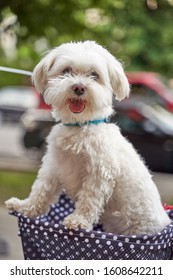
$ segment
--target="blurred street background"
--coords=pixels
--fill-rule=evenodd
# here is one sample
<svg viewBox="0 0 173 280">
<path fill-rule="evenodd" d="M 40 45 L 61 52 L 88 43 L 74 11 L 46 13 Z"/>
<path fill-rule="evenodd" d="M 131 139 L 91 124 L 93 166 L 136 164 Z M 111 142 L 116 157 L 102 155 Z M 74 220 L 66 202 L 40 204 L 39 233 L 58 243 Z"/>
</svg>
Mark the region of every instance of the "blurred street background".
<svg viewBox="0 0 173 280">
<path fill-rule="evenodd" d="M 173 205 L 173 38 L 172 34 L 173 0 L 113 0 L 105 1 L 87 0 L 83 1 L 79 0 L 58 1 L 54 0 L 25 1 L 19 0 L 1 0 L 0 7 L 0 259 L 23 259 L 22 245 L 20 240 L 16 218 L 10 215 L 4 206 L 4 201 L 12 196 L 23 198 L 27 196 L 34 180 L 43 155 L 45 151 L 45 139 L 54 123 L 50 112 L 51 108 L 45 104 L 41 96 L 31 84 L 31 72 L 44 53 L 62 43 L 73 41 L 93 40 L 104 46 L 114 55 L 124 63 L 125 70 L 131 87 L 131 93 L 130 98 L 120 102 L 113 101 L 113 106 L 116 114 L 112 116 L 111 122 L 116 123 L 120 126 L 123 135 L 129 139 L 141 155 L 152 173 L 161 195 L 162 201 Z"/>
</svg>

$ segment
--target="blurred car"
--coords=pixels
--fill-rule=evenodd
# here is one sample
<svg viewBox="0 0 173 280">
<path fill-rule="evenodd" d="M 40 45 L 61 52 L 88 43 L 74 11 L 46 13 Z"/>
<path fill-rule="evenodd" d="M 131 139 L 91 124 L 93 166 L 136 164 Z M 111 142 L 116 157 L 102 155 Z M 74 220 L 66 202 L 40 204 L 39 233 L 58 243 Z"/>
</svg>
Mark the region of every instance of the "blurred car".
<svg viewBox="0 0 173 280">
<path fill-rule="evenodd" d="M 23 137 L 23 141 L 25 148 L 30 149 L 38 149 L 42 151 L 40 152 L 43 152 L 45 147 L 45 139 L 46 137 L 49 133 L 51 128 L 55 123 L 55 122 L 51 115 L 51 111 L 45 108 L 43 109 L 32 109 L 28 110 L 25 114 L 24 113 L 21 119 L 21 123 L 23 124 L 24 132 Z"/>
<path fill-rule="evenodd" d="M 111 117 L 111 122 L 118 124 L 120 128 L 122 133 L 134 146 L 138 152 L 142 157 L 146 163 L 149 168 L 153 171 L 160 172 L 173 173 L 173 114 L 168 111 L 163 107 L 159 105 L 148 105 L 138 101 L 134 100 L 130 102 L 124 102 L 122 105 L 116 106 L 116 111 L 115 115 Z"/>
<path fill-rule="evenodd" d="M 0 89 L 0 117 L 1 121 L 19 121 L 22 115 L 26 110 L 30 108 L 37 108 L 40 101 L 40 98 L 38 98 L 38 95 L 33 87 L 21 86 L 11 86 L 9 87 L 4 87 Z"/>
<path fill-rule="evenodd" d="M 133 97 L 137 98 L 142 101 L 146 104 L 158 104 L 164 107 L 173 113 L 173 89 L 170 87 L 168 82 L 166 78 L 157 73 L 149 72 L 130 72 L 126 74 L 129 82 L 131 86 L 131 94 L 130 98 Z"/>
<path fill-rule="evenodd" d="M 152 171 L 165 172 L 173 173 L 173 94 L 171 89 L 164 83 L 159 75 L 154 73 L 137 72 L 135 73 L 126 73 L 131 86 L 131 94 L 129 98 L 120 102 L 114 101 L 114 107 L 116 114 L 111 117 L 111 122 L 116 123 L 120 126 L 123 135 L 129 139 L 145 160 L 147 164 Z M 23 143 L 26 148 L 36 148 L 41 150 L 44 147 L 45 139 L 54 123 L 55 123 L 51 116 L 49 107 L 45 107 L 48 109 L 40 110 L 29 110 L 23 115 L 22 120 L 24 131 Z"/>
</svg>

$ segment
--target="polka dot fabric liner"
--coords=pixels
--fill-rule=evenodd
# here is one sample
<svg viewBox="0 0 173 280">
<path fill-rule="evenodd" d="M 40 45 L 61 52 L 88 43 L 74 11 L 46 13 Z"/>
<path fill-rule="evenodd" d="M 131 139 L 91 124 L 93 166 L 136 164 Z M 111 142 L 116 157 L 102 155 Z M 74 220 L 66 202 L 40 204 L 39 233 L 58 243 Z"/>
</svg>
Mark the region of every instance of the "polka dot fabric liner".
<svg viewBox="0 0 173 280">
<path fill-rule="evenodd" d="M 28 218 L 16 212 L 12 213 L 14 215 L 18 217 L 19 233 L 22 241 L 24 256 L 25 259 L 30 260 L 51 260 L 55 259 L 66 260 L 77 260 L 81 259 L 88 260 L 121 260 L 168 260 L 173 259 L 173 221 L 166 227 L 160 232 L 154 235 L 135 235 L 129 236 L 121 235 L 117 235 L 110 233 L 103 232 L 101 225 L 96 225 L 92 231 L 82 230 L 74 230 L 66 229 L 62 224 L 63 219 L 74 210 L 74 206 L 71 200 L 63 194 L 60 198 L 59 203 L 52 206 L 50 211 L 48 214 L 35 219 Z M 173 210 L 170 210 L 168 206 L 166 210 L 171 219 L 173 220 Z"/>
</svg>

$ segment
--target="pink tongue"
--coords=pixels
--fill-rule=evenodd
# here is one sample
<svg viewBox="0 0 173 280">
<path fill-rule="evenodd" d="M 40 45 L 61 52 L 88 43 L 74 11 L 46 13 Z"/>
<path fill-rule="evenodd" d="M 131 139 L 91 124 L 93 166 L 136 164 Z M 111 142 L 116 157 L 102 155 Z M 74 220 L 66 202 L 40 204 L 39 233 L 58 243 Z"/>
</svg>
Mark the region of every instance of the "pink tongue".
<svg viewBox="0 0 173 280">
<path fill-rule="evenodd" d="M 84 101 L 76 99 L 77 100 L 73 99 L 75 100 L 71 100 L 69 103 L 69 106 L 70 110 L 74 113 L 80 113 L 85 109 L 85 105 Z"/>
</svg>

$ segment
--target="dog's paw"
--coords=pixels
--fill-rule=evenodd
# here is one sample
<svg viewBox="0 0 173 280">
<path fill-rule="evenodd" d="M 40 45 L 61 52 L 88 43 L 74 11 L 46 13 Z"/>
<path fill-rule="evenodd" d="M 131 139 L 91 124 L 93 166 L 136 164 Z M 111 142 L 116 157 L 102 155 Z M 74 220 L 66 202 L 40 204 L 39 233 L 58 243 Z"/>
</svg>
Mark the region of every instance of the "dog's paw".
<svg viewBox="0 0 173 280">
<path fill-rule="evenodd" d="M 9 199 L 10 200 L 5 201 L 5 204 L 7 208 L 11 211 L 20 211 L 21 207 L 23 203 L 23 201 L 17 198 L 13 197 Z"/>
<path fill-rule="evenodd" d="M 63 224 L 66 227 L 70 229 L 80 229 L 80 228 L 84 229 L 91 230 L 93 226 L 82 216 L 74 213 L 73 213 L 69 215 L 64 219 Z"/>
<path fill-rule="evenodd" d="M 37 206 L 39 205 L 35 205 L 31 203 L 30 204 L 28 199 L 22 200 L 21 200 L 17 198 L 13 197 L 14 198 L 11 198 L 5 202 L 6 207 L 11 211 L 16 211 L 21 213 L 28 217 L 36 217 L 42 214 L 42 209 Z"/>
</svg>

